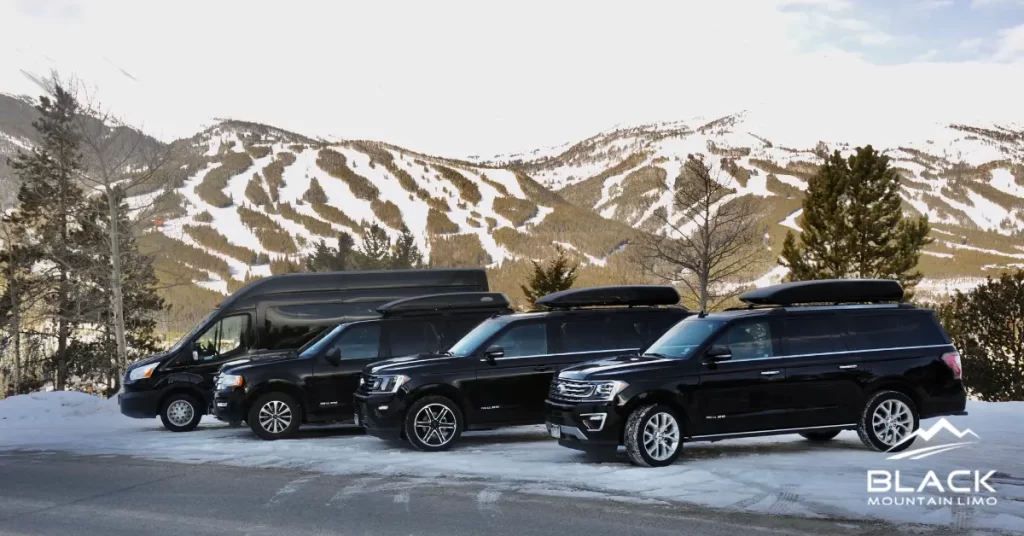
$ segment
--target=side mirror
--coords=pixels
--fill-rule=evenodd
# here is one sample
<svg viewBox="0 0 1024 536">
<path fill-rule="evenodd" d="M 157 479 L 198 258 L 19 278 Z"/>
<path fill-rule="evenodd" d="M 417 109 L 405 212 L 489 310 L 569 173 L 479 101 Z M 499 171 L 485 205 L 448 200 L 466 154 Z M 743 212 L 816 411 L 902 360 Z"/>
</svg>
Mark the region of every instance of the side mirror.
<svg viewBox="0 0 1024 536">
<path fill-rule="evenodd" d="M 715 345 L 708 349 L 705 353 L 705 361 L 708 363 L 715 363 L 723 361 L 729 361 L 732 357 L 731 351 L 727 346 Z"/>
<path fill-rule="evenodd" d="M 331 365 L 336 367 L 340 365 L 341 361 L 341 354 L 340 349 L 336 348 L 332 348 L 324 354 L 324 359 Z"/>
<path fill-rule="evenodd" d="M 492 362 L 497 359 L 504 357 L 504 351 L 502 347 L 496 346 L 491 346 L 485 351 L 484 356 L 487 361 Z"/>
</svg>

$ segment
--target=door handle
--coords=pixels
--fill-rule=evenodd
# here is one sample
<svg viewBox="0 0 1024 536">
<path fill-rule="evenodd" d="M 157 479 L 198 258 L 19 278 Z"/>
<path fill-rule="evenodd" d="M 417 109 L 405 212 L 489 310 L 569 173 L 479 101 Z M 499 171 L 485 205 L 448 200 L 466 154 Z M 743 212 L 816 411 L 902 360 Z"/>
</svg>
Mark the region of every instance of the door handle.
<svg viewBox="0 0 1024 536">
<path fill-rule="evenodd" d="M 851 364 L 849 365 L 841 365 L 837 368 L 844 370 L 849 369 L 853 369 L 857 368 L 857 365 L 855 364 Z"/>
<path fill-rule="evenodd" d="M 766 376 L 771 376 L 779 374 L 781 372 L 778 370 L 773 370 L 769 371 L 763 371 L 759 374 Z"/>
<path fill-rule="evenodd" d="M 540 372 L 544 372 L 551 371 L 553 367 L 549 366 L 536 366 L 535 365 L 534 370 Z"/>
</svg>

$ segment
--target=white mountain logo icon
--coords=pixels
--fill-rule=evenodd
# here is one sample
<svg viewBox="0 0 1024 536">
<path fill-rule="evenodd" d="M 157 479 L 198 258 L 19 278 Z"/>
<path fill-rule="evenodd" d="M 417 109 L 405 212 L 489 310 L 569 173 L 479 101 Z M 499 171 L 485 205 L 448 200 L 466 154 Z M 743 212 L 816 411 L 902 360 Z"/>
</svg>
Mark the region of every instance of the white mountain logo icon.
<svg viewBox="0 0 1024 536">
<path fill-rule="evenodd" d="M 980 441 L 979 436 L 970 429 L 960 430 L 944 418 L 940 418 L 935 424 L 928 428 L 919 428 L 891 448 L 890 451 L 916 437 L 926 442 L 931 440 L 941 432 L 945 431 L 953 435 L 958 439 L 963 439 L 967 436 L 971 436 Z M 928 457 L 940 453 L 958 449 L 971 444 L 977 443 L 979 441 L 962 441 L 958 442 L 924 447 L 899 453 L 888 457 L 888 459 L 895 460 L 911 459 L 916 460 Z"/>
</svg>

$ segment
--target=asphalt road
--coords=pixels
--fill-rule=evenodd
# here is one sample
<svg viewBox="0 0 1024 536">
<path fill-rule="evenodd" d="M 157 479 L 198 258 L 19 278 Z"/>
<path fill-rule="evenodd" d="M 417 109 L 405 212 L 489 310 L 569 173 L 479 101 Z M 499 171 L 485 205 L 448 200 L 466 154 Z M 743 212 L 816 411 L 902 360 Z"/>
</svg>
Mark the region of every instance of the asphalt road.
<svg viewBox="0 0 1024 536">
<path fill-rule="evenodd" d="M 522 490 L 514 484 L 445 479 L 313 474 L 300 471 L 154 462 L 114 456 L 80 456 L 51 452 L 0 452 L 0 535 L 47 534 L 62 535 L 242 535 L 293 536 L 316 535 L 519 536 L 556 534 L 564 536 L 815 534 L 893 534 L 901 531 L 891 525 L 751 515 L 674 505 L 627 502 L 590 497 L 586 492 Z M 944 531 L 929 530 L 933 536 Z"/>
</svg>

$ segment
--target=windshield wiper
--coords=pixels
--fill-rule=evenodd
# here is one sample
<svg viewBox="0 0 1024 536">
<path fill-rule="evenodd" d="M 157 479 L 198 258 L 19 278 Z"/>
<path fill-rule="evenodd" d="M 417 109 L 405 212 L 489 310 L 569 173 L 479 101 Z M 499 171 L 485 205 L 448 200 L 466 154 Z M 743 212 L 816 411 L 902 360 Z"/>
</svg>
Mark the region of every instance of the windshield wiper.
<svg viewBox="0 0 1024 536">
<path fill-rule="evenodd" d="M 660 353 L 655 353 L 647 352 L 643 354 L 642 353 L 642 357 L 654 357 L 662 359 L 668 359 L 668 356 L 665 355 Z"/>
</svg>

